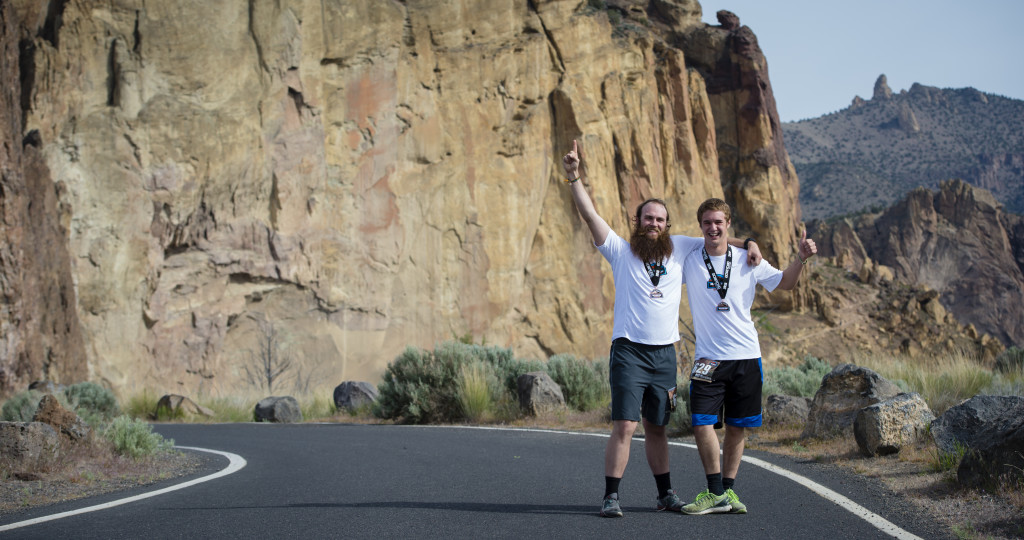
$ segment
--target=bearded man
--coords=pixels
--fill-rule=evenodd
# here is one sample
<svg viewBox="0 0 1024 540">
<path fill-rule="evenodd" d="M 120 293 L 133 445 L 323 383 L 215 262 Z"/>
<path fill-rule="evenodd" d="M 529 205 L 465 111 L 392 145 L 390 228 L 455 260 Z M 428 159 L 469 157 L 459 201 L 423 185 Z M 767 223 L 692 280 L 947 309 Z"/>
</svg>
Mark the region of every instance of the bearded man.
<svg viewBox="0 0 1024 540">
<path fill-rule="evenodd" d="M 675 407 L 675 390 L 677 375 L 675 343 L 679 340 L 678 323 L 682 283 L 681 257 L 702 246 L 703 239 L 669 234 L 670 221 L 666 205 L 661 199 L 648 199 L 637 207 L 633 231 L 629 242 L 618 236 L 598 214 L 579 174 L 580 161 L 577 142 L 573 140 L 573 148 L 562 160 L 576 208 L 591 232 L 595 246 L 611 265 L 615 287 L 615 296 L 612 341 L 609 360 L 613 429 L 605 450 L 605 493 L 600 515 L 604 517 L 622 517 L 618 491 L 628 460 L 631 439 L 639 422 L 643 420 L 646 456 L 658 489 L 656 509 L 682 512 L 683 504 L 671 487 L 666 426 Z M 760 252 L 752 240 L 729 239 L 729 244 L 747 248 L 750 263 L 755 266 L 761 261 Z"/>
</svg>

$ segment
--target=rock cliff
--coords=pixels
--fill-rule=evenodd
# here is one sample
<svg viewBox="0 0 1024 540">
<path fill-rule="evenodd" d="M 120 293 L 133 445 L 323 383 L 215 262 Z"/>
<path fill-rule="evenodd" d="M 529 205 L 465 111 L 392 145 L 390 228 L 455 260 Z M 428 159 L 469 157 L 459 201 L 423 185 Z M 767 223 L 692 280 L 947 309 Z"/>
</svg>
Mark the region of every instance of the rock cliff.
<svg viewBox="0 0 1024 540">
<path fill-rule="evenodd" d="M 920 188 L 884 212 L 828 223 L 814 221 L 809 225 L 818 241 L 820 256 L 834 257 L 838 265 L 856 273 L 878 265 L 890 269 L 895 281 L 934 291 L 940 303 L 960 321 L 970 321 L 975 329 L 972 334 L 990 334 L 1007 346 L 1024 343 L 1024 275 L 1021 255 L 1024 251 L 1020 216 L 1005 213 L 989 192 L 958 180 L 941 182 L 937 192 Z"/>
<path fill-rule="evenodd" d="M 151 387 L 216 394 L 238 388 L 269 327 L 296 368 L 292 382 L 296 388 L 375 379 L 402 348 L 468 335 L 533 358 L 566 351 L 594 357 L 607 354 L 613 292 L 610 269 L 593 247 L 562 181 L 558 159 L 574 138 L 580 140 L 595 205 L 616 231 L 626 232 L 634 205 L 650 195 L 668 199 L 676 233 L 698 234 L 692 212 L 703 198 L 722 195 L 736 207 L 736 236 L 756 235 L 770 261 L 789 263 L 800 217 L 797 180 L 783 146 L 765 62 L 752 32 L 730 14 L 720 14 L 721 26 L 704 25 L 697 1 L 608 2 L 604 10 L 573 0 L 503 0 L 336 2 L 297 0 L 235 2 L 114 0 L 13 0 L 2 3 L 3 79 L 22 83 L 4 86 L 4 347 L 0 362 L 7 390 L 36 378 L 101 380 L 115 389 Z M 50 321 L 36 333 L 20 322 L 35 317 Z"/>
<path fill-rule="evenodd" d="M 88 376 L 87 356 L 76 308 L 76 296 L 67 243 L 67 210 L 60 200 L 67 194 L 66 186 L 53 178 L 44 159 L 38 133 L 30 132 L 23 135 L 20 78 L 18 15 L 9 2 L 0 2 L 0 71 L 5 82 L 0 90 L 0 383 L 0 393 L 16 384 L 20 385 L 37 378 L 79 381 Z"/>
</svg>

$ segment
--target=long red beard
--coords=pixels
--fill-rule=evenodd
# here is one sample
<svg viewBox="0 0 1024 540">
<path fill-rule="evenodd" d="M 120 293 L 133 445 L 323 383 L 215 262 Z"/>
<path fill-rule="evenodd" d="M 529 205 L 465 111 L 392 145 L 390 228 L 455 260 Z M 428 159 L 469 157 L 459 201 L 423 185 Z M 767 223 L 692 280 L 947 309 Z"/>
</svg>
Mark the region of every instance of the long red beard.
<svg viewBox="0 0 1024 540">
<path fill-rule="evenodd" d="M 646 230 L 638 226 L 633 230 L 630 242 L 631 251 L 636 257 L 645 262 L 661 262 L 667 260 L 671 255 L 673 251 L 673 245 L 668 230 L 662 230 L 656 238 L 652 240 L 647 238 L 645 234 Z"/>
</svg>

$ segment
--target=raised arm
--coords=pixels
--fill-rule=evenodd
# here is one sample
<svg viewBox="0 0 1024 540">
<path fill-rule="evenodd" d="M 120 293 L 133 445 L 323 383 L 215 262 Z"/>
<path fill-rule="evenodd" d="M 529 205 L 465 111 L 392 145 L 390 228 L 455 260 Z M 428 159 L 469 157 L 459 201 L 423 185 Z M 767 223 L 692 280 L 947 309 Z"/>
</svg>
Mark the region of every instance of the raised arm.
<svg viewBox="0 0 1024 540">
<path fill-rule="evenodd" d="M 598 215 L 591 199 L 580 179 L 579 168 L 580 162 L 577 141 L 573 139 L 573 149 L 563 157 L 563 165 L 574 201 L 576 207 L 584 221 L 590 230 L 595 245 L 603 245 L 610 230 L 609 225 Z"/>
<path fill-rule="evenodd" d="M 784 290 L 790 290 L 794 289 L 804 266 L 809 258 L 817 254 L 816 246 L 813 240 L 806 237 L 806 228 L 802 233 L 797 256 L 797 260 L 793 261 L 783 272 L 782 279 L 778 287 Z"/>
</svg>

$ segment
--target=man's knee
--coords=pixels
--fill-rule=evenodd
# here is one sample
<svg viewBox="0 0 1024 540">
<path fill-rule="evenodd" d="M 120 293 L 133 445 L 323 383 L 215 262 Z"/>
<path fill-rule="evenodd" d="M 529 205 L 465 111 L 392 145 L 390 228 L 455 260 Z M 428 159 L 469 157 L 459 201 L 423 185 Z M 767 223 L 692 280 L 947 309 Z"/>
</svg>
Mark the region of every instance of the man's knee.
<svg viewBox="0 0 1024 540">
<path fill-rule="evenodd" d="M 644 430 L 645 438 L 665 438 L 666 434 L 666 426 L 654 424 L 644 419 L 643 426 L 644 424 Z"/>
<path fill-rule="evenodd" d="M 623 438 L 628 439 L 632 437 L 637 427 L 638 423 L 639 422 L 626 420 L 615 420 L 613 423 L 612 437 L 617 438 Z"/>
</svg>

